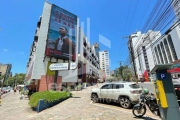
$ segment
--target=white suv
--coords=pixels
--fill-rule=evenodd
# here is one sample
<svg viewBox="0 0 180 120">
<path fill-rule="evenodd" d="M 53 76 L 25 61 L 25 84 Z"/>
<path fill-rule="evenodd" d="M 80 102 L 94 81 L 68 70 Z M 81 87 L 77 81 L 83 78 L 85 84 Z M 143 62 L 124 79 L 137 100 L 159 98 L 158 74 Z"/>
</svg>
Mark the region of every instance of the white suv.
<svg viewBox="0 0 180 120">
<path fill-rule="evenodd" d="M 141 86 L 133 82 L 129 82 L 125 83 L 107 83 L 100 87 L 101 88 L 96 88 L 92 89 L 91 96 L 91 100 L 94 102 L 99 102 L 99 100 L 106 100 L 108 102 L 112 101 L 120 103 L 120 105 L 124 108 L 130 108 L 131 106 L 131 104 L 135 104 L 138 103 L 140 95 L 140 94 L 142 91 L 142 90 Z"/>
</svg>

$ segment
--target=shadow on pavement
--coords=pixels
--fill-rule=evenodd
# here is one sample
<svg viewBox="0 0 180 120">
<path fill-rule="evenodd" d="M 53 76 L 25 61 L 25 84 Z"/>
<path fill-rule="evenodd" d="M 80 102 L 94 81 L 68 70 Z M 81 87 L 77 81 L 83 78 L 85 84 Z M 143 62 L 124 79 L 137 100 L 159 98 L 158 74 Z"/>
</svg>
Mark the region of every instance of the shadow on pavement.
<svg viewBox="0 0 180 120">
<path fill-rule="evenodd" d="M 141 119 L 146 120 L 157 120 L 159 119 L 155 119 L 150 117 L 143 117 L 139 118 L 137 117 L 133 117 L 137 119 L 140 119 L 143 120 Z"/>
<path fill-rule="evenodd" d="M 82 98 L 80 97 L 70 97 L 73 98 Z"/>
</svg>

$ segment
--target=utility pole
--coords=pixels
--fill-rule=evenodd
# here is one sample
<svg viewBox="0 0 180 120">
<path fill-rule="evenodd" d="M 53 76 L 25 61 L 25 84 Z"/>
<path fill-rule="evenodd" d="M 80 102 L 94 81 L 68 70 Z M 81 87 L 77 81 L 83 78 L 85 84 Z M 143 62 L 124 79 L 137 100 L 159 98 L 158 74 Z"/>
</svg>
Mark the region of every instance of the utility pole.
<svg viewBox="0 0 180 120">
<path fill-rule="evenodd" d="M 128 38 L 129 39 L 128 44 L 128 48 L 130 52 L 131 59 L 131 63 L 132 62 L 135 75 L 136 83 L 138 83 L 137 78 L 138 80 L 137 73 L 135 65 L 135 60 L 133 47 L 132 43 L 132 39 L 133 37 L 137 37 L 135 34 L 135 36 L 131 36 L 125 37 L 123 38 Z"/>
</svg>

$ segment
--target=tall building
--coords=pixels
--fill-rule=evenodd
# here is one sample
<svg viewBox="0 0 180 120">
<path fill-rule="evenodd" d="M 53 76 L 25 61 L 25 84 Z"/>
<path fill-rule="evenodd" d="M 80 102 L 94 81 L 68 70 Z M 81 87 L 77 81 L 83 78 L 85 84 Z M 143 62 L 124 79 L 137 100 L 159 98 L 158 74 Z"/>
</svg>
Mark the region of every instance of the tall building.
<svg viewBox="0 0 180 120">
<path fill-rule="evenodd" d="M 106 75 L 106 77 L 109 77 L 110 75 L 110 65 L 109 52 L 105 50 L 106 51 L 103 51 L 99 52 L 100 66 L 101 69 L 105 71 Z"/>
<path fill-rule="evenodd" d="M 163 64 L 172 63 L 178 60 L 180 60 L 180 46 L 179 48 L 180 44 L 180 27 L 179 25 L 180 23 L 178 23 L 173 25 L 158 39 L 152 44 L 152 50 L 154 58 L 155 64 Z"/>
<path fill-rule="evenodd" d="M 80 66 L 78 70 L 78 78 L 84 83 L 96 83 L 98 78 L 99 78 L 99 73 L 98 71 L 100 67 L 99 62 L 99 47 L 98 43 L 96 43 L 92 45 L 90 45 L 90 42 L 85 35 L 83 31 L 80 26 L 79 31 L 79 37 L 78 41 L 79 39 L 78 54 L 78 63 Z"/>
<path fill-rule="evenodd" d="M 178 0 L 172 0 L 172 6 L 174 10 L 176 16 L 179 21 L 180 19 L 180 1 Z"/>
<path fill-rule="evenodd" d="M 13 76 L 12 75 L 11 68 L 12 68 L 12 64 L 4 64 L 0 63 L 0 76 L 6 75 L 5 76 L 5 80 L 9 77 Z"/>
<path fill-rule="evenodd" d="M 45 2 L 42 14 L 38 22 L 37 23 L 37 29 L 36 27 L 34 38 L 30 51 L 29 59 L 27 63 L 27 68 L 25 82 L 26 84 L 31 86 L 31 88 L 35 89 L 38 91 L 42 91 L 51 89 L 56 86 L 57 90 L 61 90 L 61 85 L 64 84 L 68 85 L 77 82 L 77 69 L 71 69 L 71 64 L 74 63 L 78 64 L 78 54 L 77 56 L 78 50 L 78 17 L 72 13 L 57 6 L 56 5 Z M 56 66 L 58 66 L 58 70 L 57 68 Z"/>
<path fill-rule="evenodd" d="M 131 64 L 133 66 L 133 70 L 134 70 L 137 77 L 138 78 L 143 78 L 145 73 L 147 72 L 150 77 L 150 72 L 153 68 L 155 64 L 154 63 L 151 47 L 151 44 L 161 36 L 159 35 L 161 35 L 159 31 L 154 31 L 150 30 L 146 33 L 141 33 L 140 31 L 132 34 L 129 39 L 128 44 L 129 51 Z"/>
</svg>

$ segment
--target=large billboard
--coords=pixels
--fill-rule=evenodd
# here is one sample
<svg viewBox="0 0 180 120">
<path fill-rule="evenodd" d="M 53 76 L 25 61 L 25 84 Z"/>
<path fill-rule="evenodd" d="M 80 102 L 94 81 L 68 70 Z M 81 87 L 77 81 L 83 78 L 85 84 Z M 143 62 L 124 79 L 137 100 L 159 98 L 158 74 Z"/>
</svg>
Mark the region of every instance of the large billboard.
<svg viewBox="0 0 180 120">
<path fill-rule="evenodd" d="M 46 49 L 46 56 L 49 56 L 62 59 L 75 61 L 76 59 L 76 48 L 77 30 L 77 16 L 55 5 L 52 5 L 51 12 L 49 27 L 48 33 L 48 37 Z"/>
</svg>

